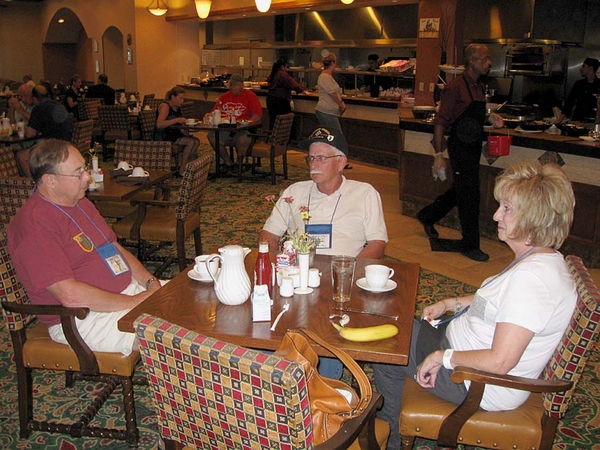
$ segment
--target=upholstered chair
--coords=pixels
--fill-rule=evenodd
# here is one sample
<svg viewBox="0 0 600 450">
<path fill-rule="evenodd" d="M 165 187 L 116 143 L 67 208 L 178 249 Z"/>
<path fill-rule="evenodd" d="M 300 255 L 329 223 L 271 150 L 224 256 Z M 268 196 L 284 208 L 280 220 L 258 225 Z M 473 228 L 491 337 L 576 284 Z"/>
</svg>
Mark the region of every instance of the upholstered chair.
<svg viewBox="0 0 600 450">
<path fill-rule="evenodd" d="M 18 166 L 17 162 L 15 158 L 14 151 L 10 146 L 6 146 L 0 145 L 0 177 L 19 177 L 20 175 Z"/>
<path fill-rule="evenodd" d="M 0 178 L 0 228 L 6 227 L 12 218 L 26 201 L 30 196 L 35 185 L 32 179 L 24 177 L 11 177 L 7 178 Z"/>
<path fill-rule="evenodd" d="M 71 142 L 80 152 L 85 158 L 91 148 L 94 124 L 93 120 L 89 119 L 89 120 L 80 121 L 75 123 L 73 127 L 73 133 L 72 137 Z"/>
</svg>

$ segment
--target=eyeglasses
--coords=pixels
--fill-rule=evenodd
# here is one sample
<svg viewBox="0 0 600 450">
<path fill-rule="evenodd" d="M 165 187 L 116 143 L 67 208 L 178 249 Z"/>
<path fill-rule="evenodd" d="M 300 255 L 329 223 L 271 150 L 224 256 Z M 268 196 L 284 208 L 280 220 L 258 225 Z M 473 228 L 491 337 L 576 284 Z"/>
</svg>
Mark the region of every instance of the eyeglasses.
<svg viewBox="0 0 600 450">
<path fill-rule="evenodd" d="M 334 155 L 332 156 L 309 156 L 305 157 L 305 159 L 306 163 L 310 165 L 313 161 L 317 161 L 320 165 L 324 163 L 328 160 L 332 158 L 340 157 L 343 155 Z"/>
<path fill-rule="evenodd" d="M 89 168 L 89 164 L 87 164 L 81 168 L 78 172 L 77 174 L 70 174 L 54 173 L 54 175 L 68 177 L 76 178 L 80 180 L 81 180 L 84 174 L 88 172 Z"/>
</svg>

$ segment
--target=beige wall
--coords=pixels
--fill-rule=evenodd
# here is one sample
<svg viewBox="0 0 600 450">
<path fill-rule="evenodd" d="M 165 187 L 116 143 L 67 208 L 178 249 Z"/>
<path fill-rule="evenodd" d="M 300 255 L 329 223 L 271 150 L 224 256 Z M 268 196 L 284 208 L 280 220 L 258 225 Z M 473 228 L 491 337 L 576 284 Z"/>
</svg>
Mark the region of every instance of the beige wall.
<svg viewBox="0 0 600 450">
<path fill-rule="evenodd" d="M 17 9 L 11 5 L 5 8 L 0 8 L 0 78 L 21 81 L 24 74 L 31 74 L 36 82 L 43 76 L 40 17 L 36 12 L 39 8 L 35 5 L 22 4 Z"/>
</svg>

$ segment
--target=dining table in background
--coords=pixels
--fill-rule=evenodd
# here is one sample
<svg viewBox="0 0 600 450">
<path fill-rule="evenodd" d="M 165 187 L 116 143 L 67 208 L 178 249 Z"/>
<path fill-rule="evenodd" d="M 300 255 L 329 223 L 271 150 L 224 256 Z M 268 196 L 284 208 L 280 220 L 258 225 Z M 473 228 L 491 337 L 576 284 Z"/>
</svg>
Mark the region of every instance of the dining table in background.
<svg viewBox="0 0 600 450">
<path fill-rule="evenodd" d="M 314 265 L 322 274 L 320 286 L 314 289 L 313 293 L 285 298 L 280 296 L 277 286 L 273 290 L 273 305 L 271 311 L 271 321 L 252 322 L 252 304 L 249 298 L 243 305 L 229 306 L 222 303 L 217 299 L 213 284 L 194 280 L 187 276 L 191 266 L 137 306 L 119 320 L 118 325 L 119 329 L 126 332 L 135 332 L 133 321 L 144 312 L 207 336 L 246 347 L 267 350 L 277 349 L 287 329 L 304 327 L 317 333 L 325 340 L 343 349 L 356 360 L 403 365 L 408 364 L 408 358 L 420 268 L 418 264 L 389 260 L 357 259 L 355 280 L 348 308 L 396 316 L 396 320 L 387 317 L 337 310 L 332 299 L 330 256 L 316 255 Z M 400 331 L 392 338 L 370 342 L 356 342 L 343 339 L 331 324 L 330 315 L 344 313 L 350 317 L 349 327 L 366 327 L 390 323 L 395 324 Z M 387 265 L 395 270 L 392 280 L 398 285 L 388 292 L 373 293 L 358 287 L 355 282 L 364 276 L 364 266 L 375 263 Z M 254 249 L 244 261 L 247 272 L 252 275 L 257 253 Z M 274 331 L 270 330 L 272 323 L 288 301 L 290 306 L 288 311 L 283 314 Z M 322 356 L 333 356 L 329 352 L 315 344 L 315 351 Z"/>
<path fill-rule="evenodd" d="M 215 142 L 219 142 L 219 137 L 221 132 L 235 132 L 243 130 L 252 131 L 262 127 L 262 122 L 249 122 L 241 121 L 234 124 L 223 123 L 219 125 L 214 125 L 206 124 L 201 121 L 197 121 L 194 125 L 184 124 L 180 125 L 181 128 L 190 132 L 207 131 L 213 131 L 215 134 Z M 212 178 L 219 178 L 222 176 L 220 168 L 221 164 L 221 156 L 219 151 L 215 149 L 215 172 Z"/>
<path fill-rule="evenodd" d="M 88 190 L 86 194 L 89 199 L 96 202 L 97 200 L 122 202 L 130 199 L 138 193 L 155 186 L 169 179 L 174 175 L 173 171 L 148 170 L 149 175 L 148 180 L 138 184 L 124 184 L 120 183 L 108 173 L 104 173 L 103 183 L 99 183 L 97 190 Z"/>
<path fill-rule="evenodd" d="M 41 136 L 37 136 L 29 137 L 26 136 L 20 137 L 15 133 L 11 134 L 13 135 L 8 136 L 4 136 L 0 134 L 0 144 L 12 145 L 13 144 L 22 144 L 27 142 L 34 141 L 41 139 Z"/>
</svg>

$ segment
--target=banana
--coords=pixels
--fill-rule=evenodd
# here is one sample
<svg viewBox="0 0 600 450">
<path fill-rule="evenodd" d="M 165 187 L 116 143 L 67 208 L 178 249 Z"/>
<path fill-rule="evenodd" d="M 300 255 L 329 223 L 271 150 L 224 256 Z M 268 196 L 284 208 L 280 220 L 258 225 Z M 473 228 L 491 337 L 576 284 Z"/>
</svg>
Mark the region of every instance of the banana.
<svg viewBox="0 0 600 450">
<path fill-rule="evenodd" d="M 395 336 L 399 330 L 394 324 L 387 324 L 369 327 L 358 328 L 344 327 L 338 324 L 334 323 L 332 325 L 337 329 L 341 337 L 349 341 L 362 342 L 367 342 L 386 339 Z"/>
</svg>

